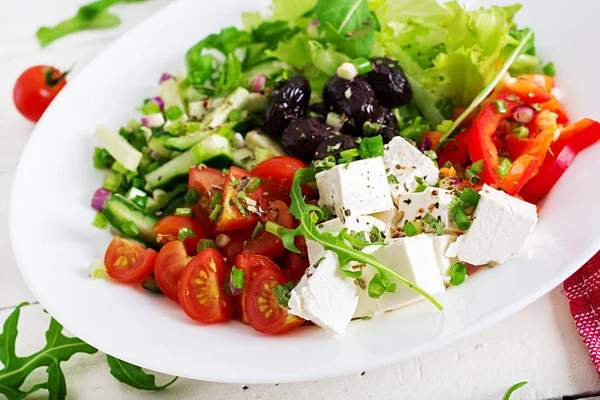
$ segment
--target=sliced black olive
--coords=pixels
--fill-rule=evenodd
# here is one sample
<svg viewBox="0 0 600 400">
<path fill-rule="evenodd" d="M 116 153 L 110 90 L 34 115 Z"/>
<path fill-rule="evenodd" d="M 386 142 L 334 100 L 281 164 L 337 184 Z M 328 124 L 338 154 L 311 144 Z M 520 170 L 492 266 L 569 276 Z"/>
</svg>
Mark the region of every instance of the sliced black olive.
<svg viewBox="0 0 600 400">
<path fill-rule="evenodd" d="M 329 109 L 323 102 L 319 102 L 321 103 L 316 103 L 309 106 L 309 111 L 320 115 L 326 118 L 330 110 Z"/>
<path fill-rule="evenodd" d="M 300 76 L 294 76 L 286 81 L 282 81 L 269 97 L 269 101 L 266 112 L 266 129 L 269 134 L 276 137 L 280 136 L 291 121 L 301 118 L 307 115 L 308 106 L 311 94 L 311 90 L 308 80 Z"/>
<path fill-rule="evenodd" d="M 399 125 L 396 117 L 391 110 L 382 107 L 380 110 L 380 113 L 374 123 L 381 127 L 377 133 L 373 132 L 369 132 L 365 129 L 365 136 L 372 136 L 381 135 L 384 143 L 386 144 L 399 134 Z"/>
<path fill-rule="evenodd" d="M 356 138 L 353 136 L 345 134 L 340 134 L 326 140 L 321 143 L 317 148 L 314 155 L 315 159 L 322 159 L 330 155 L 334 156 L 336 159 L 340 157 L 340 152 L 347 150 L 357 147 Z"/>
<path fill-rule="evenodd" d="M 413 96 L 412 88 L 406 76 L 401 68 L 396 61 L 388 58 L 376 58 L 372 60 L 375 68 L 365 76 L 368 81 L 376 93 L 379 103 L 385 107 L 392 108 L 403 106 L 409 102 Z"/>
<path fill-rule="evenodd" d="M 322 142 L 332 137 L 336 134 L 331 127 L 329 127 L 319 118 L 301 118 L 290 123 L 283 133 L 281 141 L 283 146 L 287 153 L 308 163 L 313 160 L 315 151 Z"/>
<path fill-rule="evenodd" d="M 327 107 L 347 118 L 343 128 L 344 132 L 355 135 L 361 135 L 363 124 L 367 121 L 375 120 L 379 112 L 380 107 L 373 89 L 365 79 L 357 77 L 351 81 L 335 76 L 328 80 L 325 86 L 323 94 L 324 101 Z"/>
</svg>

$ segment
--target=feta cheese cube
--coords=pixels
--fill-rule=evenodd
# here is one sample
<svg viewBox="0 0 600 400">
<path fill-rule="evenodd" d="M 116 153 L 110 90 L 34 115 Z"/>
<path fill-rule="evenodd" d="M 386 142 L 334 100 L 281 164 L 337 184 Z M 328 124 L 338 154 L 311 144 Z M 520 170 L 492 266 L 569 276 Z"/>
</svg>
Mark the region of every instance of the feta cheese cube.
<svg viewBox="0 0 600 400">
<path fill-rule="evenodd" d="M 434 251 L 438 266 L 442 277 L 444 282 L 448 287 L 450 279 L 449 272 L 451 268 L 458 260 L 456 257 L 447 257 L 446 253 L 450 245 L 456 241 L 457 237 L 456 235 L 448 235 L 428 235 L 432 238 Z"/>
<path fill-rule="evenodd" d="M 345 276 L 341 272 L 337 256 L 331 250 L 323 253 L 323 260 L 316 266 L 310 267 L 297 285 L 292 291 L 288 305 L 292 314 L 311 321 L 317 325 L 334 332 L 340 334 L 345 330 L 354 315 L 358 301 L 357 290 L 354 280 Z"/>
<path fill-rule="evenodd" d="M 382 157 L 377 157 L 353 162 L 347 165 L 338 165 L 328 170 L 316 174 L 316 181 L 320 196 L 319 206 L 327 205 L 336 215 L 343 219 L 347 217 L 372 214 L 393 209 L 393 204 L 388 185 Z"/>
<path fill-rule="evenodd" d="M 424 192 L 416 193 L 402 193 L 397 198 L 398 208 L 402 216 L 399 220 L 396 229 L 402 233 L 402 228 L 406 222 L 412 222 L 419 221 L 428 213 L 443 223 L 445 232 L 460 232 L 453 218 L 453 215 L 450 209 L 450 204 L 455 197 L 451 191 L 433 187 L 427 187 Z M 426 232 L 433 232 L 425 223 Z"/>
<path fill-rule="evenodd" d="M 400 214 L 398 209 L 395 207 L 391 210 L 387 211 L 373 214 L 372 216 L 376 218 L 385 224 L 384 234 L 385 234 L 387 238 L 394 238 L 400 236 L 397 228 L 400 223 L 400 219 L 402 218 L 402 214 Z"/>
<path fill-rule="evenodd" d="M 422 178 L 430 185 L 435 185 L 438 181 L 439 175 L 439 171 L 431 159 L 425 155 L 418 149 L 402 137 L 398 136 L 393 139 L 384 147 L 384 161 L 386 174 L 394 176 L 398 182 L 389 184 L 392 196 L 395 200 L 399 194 L 407 192 L 412 192 L 417 188 L 418 184 L 415 179 L 417 177 Z"/>
<path fill-rule="evenodd" d="M 366 240 L 370 242 L 370 232 L 374 227 L 383 232 L 385 228 L 385 224 L 376 218 L 369 216 L 355 216 L 347 217 L 344 222 L 339 218 L 334 219 L 317 225 L 318 230 L 323 233 L 339 233 L 343 228 L 347 228 L 349 233 L 353 231 L 357 233 L 363 232 Z M 325 250 L 321 245 L 311 240 L 307 240 L 307 247 L 309 260 L 311 264 L 315 263 L 322 257 Z M 369 246 L 363 249 L 363 252 L 367 253 L 371 253 L 378 249 L 381 246 Z"/>
<path fill-rule="evenodd" d="M 432 237 L 427 235 L 419 235 L 412 237 L 407 237 L 390 240 L 388 245 L 380 248 L 372 254 L 381 262 L 404 276 L 413 283 L 419 286 L 432 295 L 444 292 L 445 288 L 434 249 Z M 407 305 L 425 298 L 405 285 L 390 278 L 398 284 L 395 293 L 384 293 L 378 300 L 368 296 L 368 283 L 377 272 L 374 268 L 368 267 L 363 270 L 362 282 L 358 283 L 359 289 L 358 293 L 359 301 L 355 317 L 371 316 Z"/>
<path fill-rule="evenodd" d="M 496 264 L 503 263 L 520 250 L 532 232 L 538 220 L 536 206 L 511 196 L 503 192 L 485 185 L 479 193 L 481 197 L 474 214 L 474 220 L 469 230 L 447 250 L 446 255 L 451 256 L 456 254 L 460 261 L 475 265 Z"/>
</svg>

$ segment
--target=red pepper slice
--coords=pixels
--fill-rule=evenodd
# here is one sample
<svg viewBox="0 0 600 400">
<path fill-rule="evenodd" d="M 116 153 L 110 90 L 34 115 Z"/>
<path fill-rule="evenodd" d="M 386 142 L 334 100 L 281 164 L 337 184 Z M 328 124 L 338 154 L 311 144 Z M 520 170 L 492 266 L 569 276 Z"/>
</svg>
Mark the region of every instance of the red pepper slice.
<svg viewBox="0 0 600 400">
<path fill-rule="evenodd" d="M 600 123 L 589 119 L 585 119 L 575 124 L 571 125 L 563 130 L 558 140 L 550 146 L 550 151 L 536 176 L 527 183 L 520 194 L 528 202 L 535 203 L 549 193 L 551 189 L 564 173 L 575 158 L 578 153 L 597 142 L 600 141 Z"/>
<path fill-rule="evenodd" d="M 514 161 L 509 171 L 505 177 L 504 176 L 498 185 L 498 189 L 501 189 L 511 196 L 518 194 L 525 184 L 532 179 L 537 169 L 541 163 L 539 159 L 532 155 L 523 155 Z"/>
<path fill-rule="evenodd" d="M 543 110 L 536 114 L 532 122 L 528 124 L 529 134 L 528 138 L 520 138 L 511 134 L 507 135 L 506 139 L 510 156 L 514 160 L 524 155 L 531 155 L 537 157 L 542 163 L 545 158 L 552 143 L 557 127 L 557 115 L 547 110 Z"/>
</svg>

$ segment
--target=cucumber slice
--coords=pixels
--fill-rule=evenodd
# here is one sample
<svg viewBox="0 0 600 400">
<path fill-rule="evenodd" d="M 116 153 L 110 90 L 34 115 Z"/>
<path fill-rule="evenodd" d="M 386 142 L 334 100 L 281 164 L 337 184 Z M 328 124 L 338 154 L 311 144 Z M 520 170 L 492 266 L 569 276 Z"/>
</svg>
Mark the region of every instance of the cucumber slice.
<svg viewBox="0 0 600 400">
<path fill-rule="evenodd" d="M 106 204 L 102 214 L 116 230 L 123 234 L 121 227 L 125 222 L 133 222 L 138 228 L 140 232 L 134 239 L 141 241 L 149 246 L 155 247 L 159 246 L 152 232 L 153 228 L 158 220 L 145 212 L 132 202 L 128 200 L 120 194 L 115 194 L 110 197 Z"/>
<path fill-rule="evenodd" d="M 192 133 L 185 136 L 177 137 L 173 137 L 166 140 L 164 144 L 165 148 L 170 150 L 183 151 L 187 150 L 191 148 L 195 145 L 201 142 L 211 135 L 211 131 L 201 131 Z"/>
<path fill-rule="evenodd" d="M 160 135 L 154 136 L 150 139 L 148 146 L 151 150 L 163 157 L 168 158 L 171 156 L 171 151 L 165 147 L 165 142 L 169 139 L 174 137 L 165 133 Z"/>
<path fill-rule="evenodd" d="M 222 104 L 215 108 L 212 114 L 208 115 L 204 123 L 208 128 L 217 128 L 225 123 L 227 120 L 231 111 L 242 109 L 250 94 L 245 88 L 240 87 L 228 96 Z"/>
<path fill-rule="evenodd" d="M 203 163 L 215 168 L 228 168 L 233 163 L 232 153 L 232 149 L 228 139 L 222 136 L 214 134 L 210 136 L 202 142 L 200 144 L 196 149 L 197 152 L 202 154 L 202 161 Z"/>
<path fill-rule="evenodd" d="M 131 171 L 136 171 L 142 158 L 143 154 L 131 145 L 127 140 L 117 133 L 106 126 L 101 125 L 96 128 L 96 136 L 102 145 L 116 161 L 120 162 L 124 167 Z"/>
<path fill-rule="evenodd" d="M 148 190 L 153 190 L 157 188 L 162 188 L 172 186 L 176 183 L 177 179 L 188 174 L 189 168 L 202 162 L 202 152 L 194 151 L 199 144 L 187 151 L 172 159 L 155 170 L 147 174 L 145 177 L 147 183 L 146 188 Z"/>
<path fill-rule="evenodd" d="M 242 168 L 246 168 L 246 165 L 254 158 L 254 154 L 253 153 L 250 149 L 246 148 L 239 148 L 241 149 L 234 150 L 232 154 L 233 164 L 237 166 Z"/>
<path fill-rule="evenodd" d="M 244 110 L 256 113 L 266 110 L 267 106 L 267 96 L 260 93 L 250 93 L 247 100 L 244 105 Z"/>
<path fill-rule="evenodd" d="M 247 133 L 245 140 L 246 145 L 249 149 L 254 150 L 260 149 L 260 148 L 272 150 L 274 156 L 280 156 L 285 155 L 284 151 L 280 144 L 279 144 L 269 137 L 257 131 L 252 131 Z"/>
</svg>

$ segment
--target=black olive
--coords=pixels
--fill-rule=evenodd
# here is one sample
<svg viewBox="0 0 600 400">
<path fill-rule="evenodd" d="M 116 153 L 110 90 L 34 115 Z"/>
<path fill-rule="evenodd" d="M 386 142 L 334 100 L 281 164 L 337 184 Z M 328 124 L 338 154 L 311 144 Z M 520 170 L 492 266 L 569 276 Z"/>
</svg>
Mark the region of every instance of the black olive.
<svg viewBox="0 0 600 400">
<path fill-rule="evenodd" d="M 327 106 L 347 119 L 344 125 L 343 130 L 348 133 L 355 135 L 361 135 L 363 131 L 363 125 L 366 121 L 375 120 L 376 115 L 378 115 L 380 107 L 373 89 L 365 79 L 358 77 L 350 81 L 342 78 L 336 75 L 329 79 L 326 84 L 323 93 L 324 102 Z"/>
<path fill-rule="evenodd" d="M 322 142 L 317 148 L 314 155 L 316 159 L 322 159 L 332 154 L 336 159 L 340 157 L 340 152 L 347 150 L 357 147 L 356 138 L 353 136 L 344 134 L 340 134 L 333 137 Z"/>
<path fill-rule="evenodd" d="M 401 68 L 396 61 L 388 58 L 376 58 L 372 60 L 374 69 L 366 75 L 366 78 L 376 93 L 379 101 L 384 107 L 393 108 L 402 106 L 410 102 L 413 96 L 412 88 L 406 76 Z"/>
<path fill-rule="evenodd" d="M 323 102 L 319 102 L 321 103 L 316 103 L 309 106 L 309 111 L 320 115 L 324 117 L 326 117 L 330 110 L 329 109 Z"/>
<path fill-rule="evenodd" d="M 272 93 L 270 97 L 266 112 L 266 129 L 269 134 L 277 137 L 281 135 L 290 122 L 299 118 L 306 116 L 311 93 L 309 82 L 304 78 L 300 76 L 294 76 L 286 81 L 282 81 L 276 89 Z"/>
<path fill-rule="evenodd" d="M 308 163 L 313 160 L 315 151 L 323 141 L 332 137 L 336 134 L 331 127 L 328 127 L 320 118 L 301 118 L 290 123 L 283 133 L 281 141 L 283 146 L 287 153 Z"/>
<path fill-rule="evenodd" d="M 376 133 L 370 133 L 365 130 L 365 136 L 372 136 L 381 135 L 384 143 L 386 144 L 399 134 L 399 125 L 396 117 L 392 111 L 385 108 L 381 108 L 380 114 L 378 115 L 376 120 L 373 122 L 381 126 L 381 129 Z"/>
</svg>

